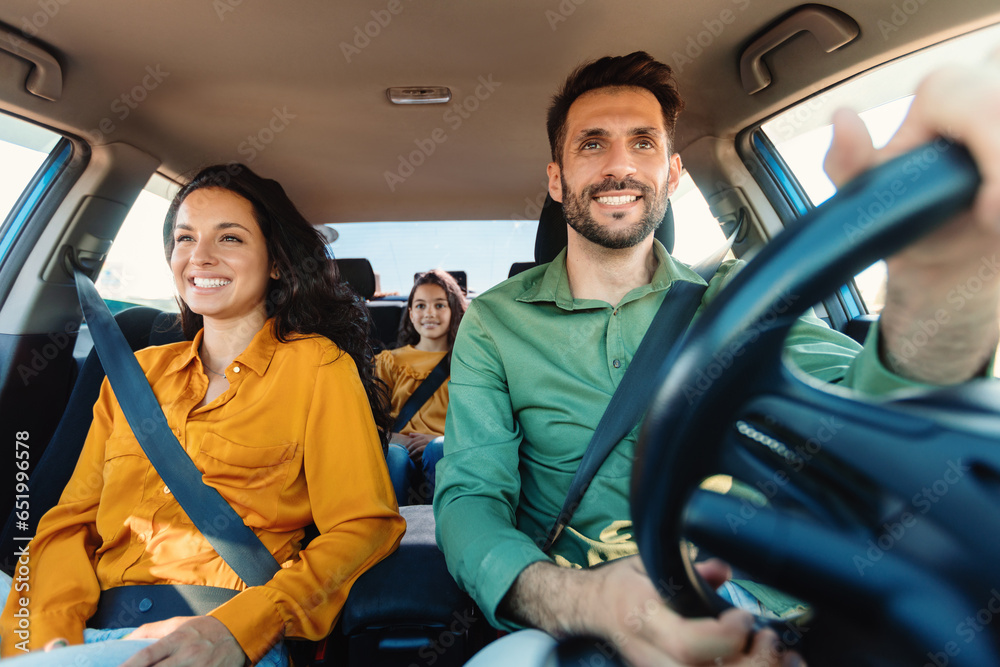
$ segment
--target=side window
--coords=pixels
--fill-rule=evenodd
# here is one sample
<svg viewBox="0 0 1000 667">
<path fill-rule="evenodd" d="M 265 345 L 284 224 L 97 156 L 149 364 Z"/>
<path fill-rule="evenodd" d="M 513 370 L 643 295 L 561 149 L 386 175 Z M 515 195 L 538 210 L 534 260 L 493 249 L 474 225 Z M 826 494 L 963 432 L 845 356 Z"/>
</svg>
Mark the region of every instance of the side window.
<svg viewBox="0 0 1000 667">
<path fill-rule="evenodd" d="M 685 171 L 675 192 L 671 197 L 675 223 L 675 240 L 673 256 L 683 262 L 693 264 L 698 262 L 720 247 L 726 240 L 718 221 L 712 214 L 706 201 L 688 173 Z"/>
<path fill-rule="evenodd" d="M 845 107 L 856 109 L 867 127 L 876 147 L 884 145 L 896 131 L 908 110 L 918 83 L 931 71 L 949 63 L 968 63 L 981 62 L 1000 39 L 1000 26 L 993 26 L 949 41 L 887 64 L 787 110 L 761 126 L 812 204 L 817 205 L 831 196 L 835 189 L 821 167 L 832 138 L 832 129 L 829 120 L 836 108 Z M 855 277 L 856 284 L 869 313 L 879 313 L 884 305 L 885 262 L 878 262 Z"/>
<path fill-rule="evenodd" d="M 822 163 L 832 140 L 832 126 L 828 124 L 795 135 L 791 121 L 797 113 L 801 115 L 802 110 L 797 108 L 762 126 L 764 130 L 813 204 L 819 205 L 834 194 L 835 188 L 823 169 Z M 908 95 L 879 106 L 858 113 L 866 125 L 876 147 L 880 147 L 887 143 L 901 123 L 909 108 L 913 95 Z M 868 311 L 874 314 L 880 313 L 884 305 L 885 262 L 879 261 L 855 277 L 855 282 Z M 814 100 L 812 104 L 826 106 L 822 100 Z"/>
<path fill-rule="evenodd" d="M 31 201 L 15 210 L 15 205 L 28 188 L 60 140 L 58 134 L 14 117 L 0 114 L 0 224 L 0 261 L 13 243 L 30 208 Z"/>
<path fill-rule="evenodd" d="M 172 181 L 155 173 L 138 197 L 117 235 L 96 283 L 98 291 L 114 313 L 131 305 L 144 305 L 170 312 L 178 312 L 172 276 L 164 256 L 162 226 L 170 201 L 178 188 Z"/>
</svg>

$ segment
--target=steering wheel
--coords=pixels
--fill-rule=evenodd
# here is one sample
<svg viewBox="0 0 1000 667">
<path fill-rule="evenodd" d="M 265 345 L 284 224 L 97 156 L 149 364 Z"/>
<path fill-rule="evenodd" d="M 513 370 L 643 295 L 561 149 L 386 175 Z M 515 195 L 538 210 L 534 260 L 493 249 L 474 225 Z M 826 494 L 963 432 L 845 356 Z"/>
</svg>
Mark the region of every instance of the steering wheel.
<svg viewBox="0 0 1000 667">
<path fill-rule="evenodd" d="M 783 644 L 801 653 L 811 665 L 1000 665 L 1000 475 L 1000 388 L 987 380 L 877 401 L 815 380 L 781 363 L 782 342 L 801 313 L 879 258 L 890 255 L 971 204 L 980 178 L 966 149 L 940 139 L 864 174 L 826 203 L 785 230 L 743 269 L 706 309 L 665 361 L 665 377 L 644 422 L 633 468 L 631 506 L 641 556 L 652 581 L 670 582 L 668 605 L 687 616 L 715 616 L 729 606 L 695 572 L 688 539 L 761 582 L 808 602 L 811 610 L 794 622 L 772 622 Z M 704 490 L 700 483 L 713 474 L 730 474 L 755 492 L 751 500 Z"/>
</svg>

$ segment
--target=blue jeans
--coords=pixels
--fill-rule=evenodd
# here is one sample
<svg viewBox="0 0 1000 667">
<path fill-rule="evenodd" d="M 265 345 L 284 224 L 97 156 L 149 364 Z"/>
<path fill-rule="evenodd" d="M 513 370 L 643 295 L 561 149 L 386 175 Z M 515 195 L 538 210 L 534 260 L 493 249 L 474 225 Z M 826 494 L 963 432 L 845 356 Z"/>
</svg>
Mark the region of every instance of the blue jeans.
<svg viewBox="0 0 1000 667">
<path fill-rule="evenodd" d="M 435 485 L 435 469 L 437 462 L 443 457 L 443 436 L 430 441 L 423 452 L 419 469 L 405 448 L 398 444 L 390 443 L 387 454 L 387 464 L 398 505 L 427 504 L 432 502 Z"/>
<path fill-rule="evenodd" d="M 91 629 L 84 629 L 84 644 L 56 649 L 46 652 L 34 652 L 4 660 L 12 664 L 13 660 L 19 660 L 18 665 L 25 667 L 63 667 L 70 665 L 77 667 L 116 667 L 143 648 L 155 643 L 155 639 L 124 640 L 123 638 L 136 628 L 125 628 L 109 630 Z M 289 667 L 289 658 L 284 643 L 278 643 L 257 663 L 258 667 Z M 0 600 L 6 600 L 10 591 L 12 582 L 11 577 L 0 571 Z"/>
</svg>

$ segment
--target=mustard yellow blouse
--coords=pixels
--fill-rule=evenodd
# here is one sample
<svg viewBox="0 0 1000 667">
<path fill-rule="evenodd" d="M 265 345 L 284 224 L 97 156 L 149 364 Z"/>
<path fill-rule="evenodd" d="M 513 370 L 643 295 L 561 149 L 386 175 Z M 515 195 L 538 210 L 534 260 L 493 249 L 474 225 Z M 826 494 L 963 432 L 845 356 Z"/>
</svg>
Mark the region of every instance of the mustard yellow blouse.
<svg viewBox="0 0 1000 667">
<path fill-rule="evenodd" d="M 77 466 L 57 506 L 44 515 L 30 544 L 31 588 L 11 597 L 29 597 L 32 650 L 60 635 L 77 644 L 103 590 L 122 585 L 171 583 L 224 587 L 244 591 L 211 613 L 226 625 L 254 664 L 282 635 L 318 639 L 329 633 L 355 578 L 394 550 L 406 526 L 398 511 L 371 411 L 353 359 L 324 337 L 303 338 L 279 344 L 269 321 L 225 372 L 231 386 L 209 405 L 197 408 L 209 385 L 197 352 L 203 334 L 191 341 L 142 350 L 136 354 L 175 434 L 208 483 L 221 493 L 283 566 L 268 584 L 248 589 L 192 524 L 141 450 L 106 380 L 94 409 L 94 419 Z M 14 654 L 15 605 L 8 605 L 0 619 L 4 656 Z M 301 550 L 304 528 L 314 521 L 321 534 Z"/>
<path fill-rule="evenodd" d="M 422 351 L 410 345 L 379 353 L 376 358 L 376 373 L 389 387 L 391 398 L 391 414 L 396 417 L 408 399 L 420 384 L 447 353 Z M 449 397 L 446 381 L 431 397 L 404 427 L 403 432 L 412 431 L 440 436 L 444 435 L 445 421 Z"/>
</svg>

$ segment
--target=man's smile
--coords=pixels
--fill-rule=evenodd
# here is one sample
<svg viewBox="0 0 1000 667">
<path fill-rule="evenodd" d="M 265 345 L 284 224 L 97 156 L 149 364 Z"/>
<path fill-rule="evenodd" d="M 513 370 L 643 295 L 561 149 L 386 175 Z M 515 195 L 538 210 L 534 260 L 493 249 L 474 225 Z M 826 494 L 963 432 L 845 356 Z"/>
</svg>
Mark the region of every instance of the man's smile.
<svg viewBox="0 0 1000 667">
<path fill-rule="evenodd" d="M 601 204 L 605 205 L 616 206 L 629 204 L 638 201 L 641 197 L 638 195 L 601 195 L 594 197 L 594 200 Z"/>
</svg>

